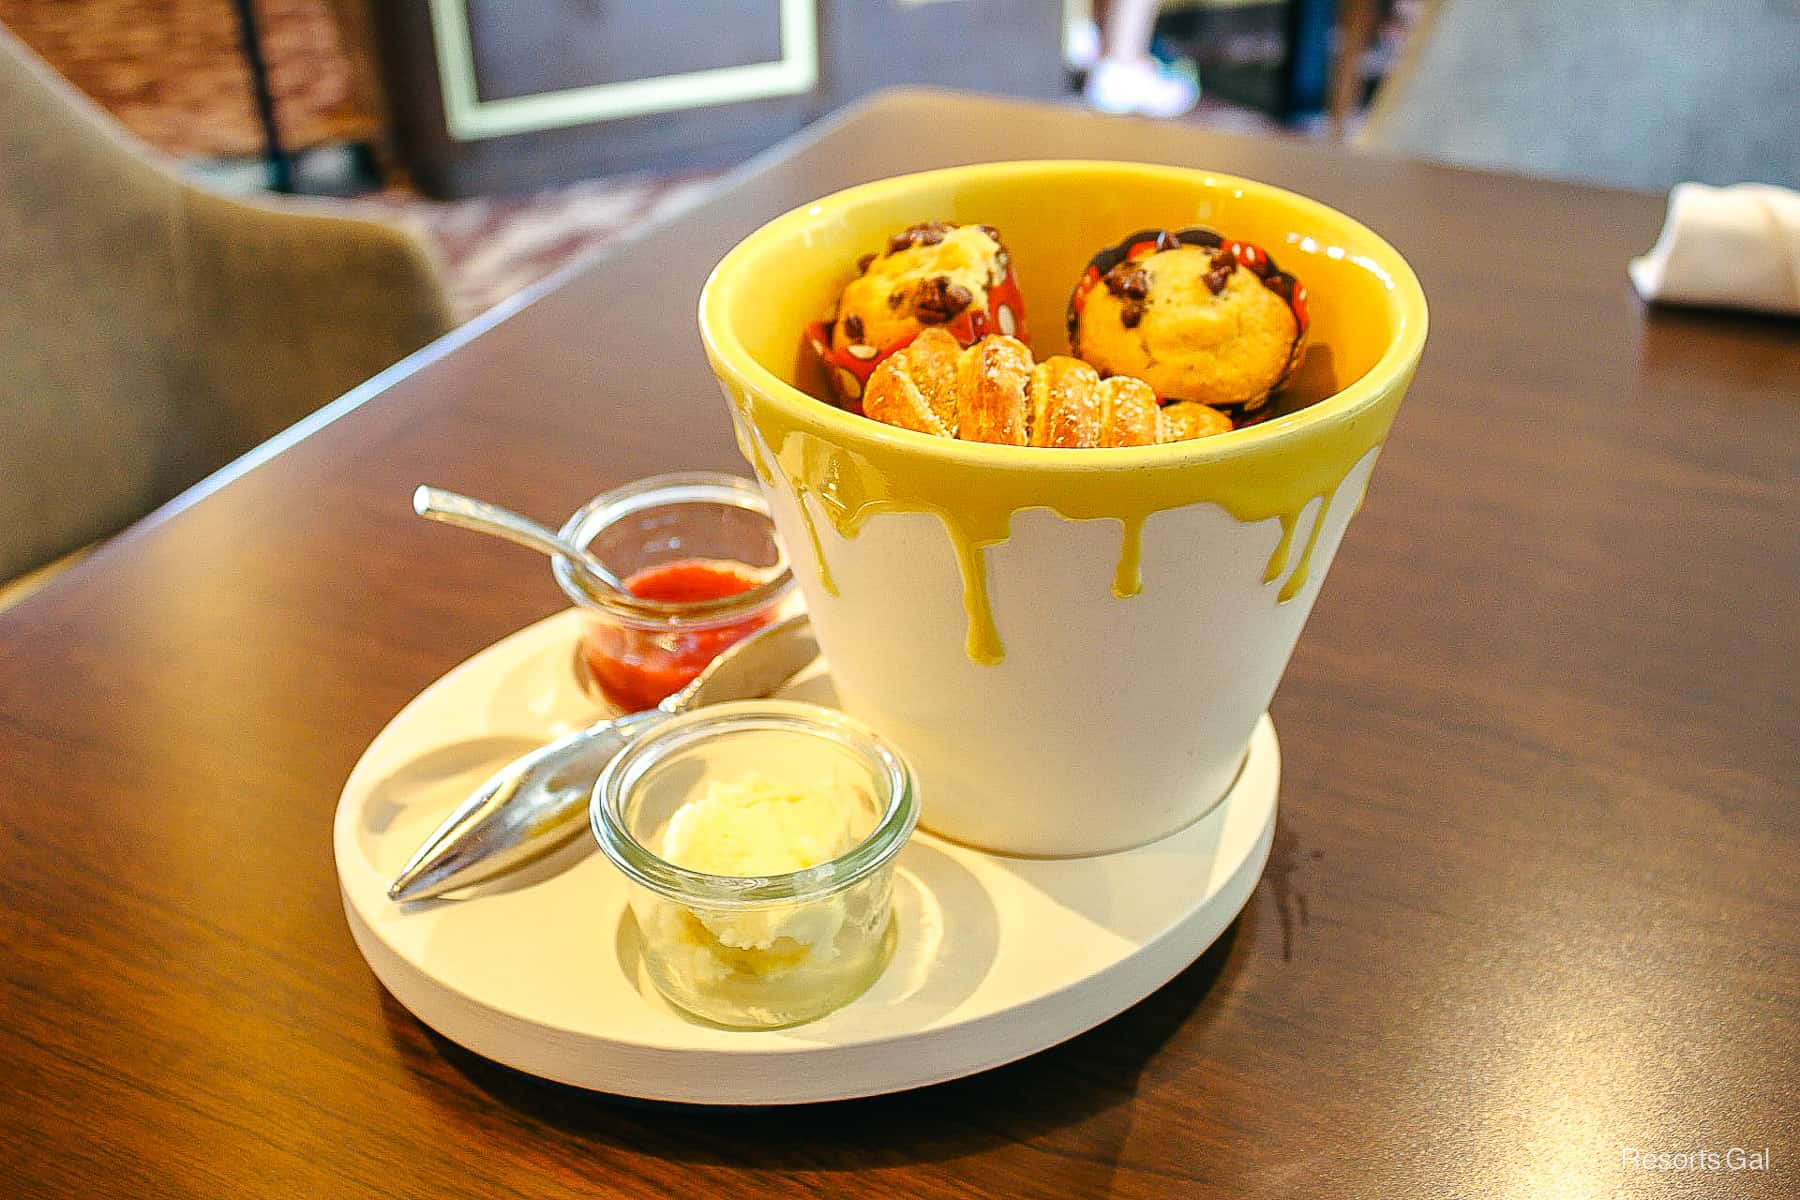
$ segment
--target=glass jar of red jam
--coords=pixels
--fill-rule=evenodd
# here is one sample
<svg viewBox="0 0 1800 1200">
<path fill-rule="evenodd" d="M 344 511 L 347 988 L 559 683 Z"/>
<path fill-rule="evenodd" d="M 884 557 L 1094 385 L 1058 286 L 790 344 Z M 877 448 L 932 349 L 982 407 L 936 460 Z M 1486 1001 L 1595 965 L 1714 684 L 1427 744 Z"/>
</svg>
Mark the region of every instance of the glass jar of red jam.
<svg viewBox="0 0 1800 1200">
<path fill-rule="evenodd" d="M 648 710 L 687 684 L 725 648 L 785 615 L 793 602 L 793 579 L 763 498 L 752 482 L 729 475 L 692 471 L 646 478 L 602 495 L 580 509 L 562 526 L 561 535 L 590 551 L 626 584 L 629 595 L 619 596 L 584 586 L 564 560 L 554 560 L 555 579 L 583 614 L 580 660 L 586 684 L 621 712 Z"/>
</svg>

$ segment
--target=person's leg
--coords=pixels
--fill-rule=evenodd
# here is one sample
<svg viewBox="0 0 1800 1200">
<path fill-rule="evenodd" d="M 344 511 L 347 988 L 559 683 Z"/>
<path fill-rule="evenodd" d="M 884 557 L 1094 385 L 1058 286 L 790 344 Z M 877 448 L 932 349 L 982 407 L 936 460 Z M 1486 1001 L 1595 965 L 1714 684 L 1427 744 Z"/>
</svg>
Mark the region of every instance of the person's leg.
<svg viewBox="0 0 1800 1200">
<path fill-rule="evenodd" d="M 1170 71 L 1151 56 L 1150 50 L 1159 0 L 1110 0 L 1094 7 L 1102 36 L 1102 56 L 1089 73 L 1085 94 L 1090 103 L 1103 111 L 1162 117 L 1177 116 L 1190 110 L 1198 100 L 1198 89 L 1192 80 Z"/>
<path fill-rule="evenodd" d="M 1148 58 L 1159 0 L 1111 0 L 1096 6 L 1096 20 L 1101 30 L 1103 58 L 1119 61 L 1128 61 Z"/>
</svg>

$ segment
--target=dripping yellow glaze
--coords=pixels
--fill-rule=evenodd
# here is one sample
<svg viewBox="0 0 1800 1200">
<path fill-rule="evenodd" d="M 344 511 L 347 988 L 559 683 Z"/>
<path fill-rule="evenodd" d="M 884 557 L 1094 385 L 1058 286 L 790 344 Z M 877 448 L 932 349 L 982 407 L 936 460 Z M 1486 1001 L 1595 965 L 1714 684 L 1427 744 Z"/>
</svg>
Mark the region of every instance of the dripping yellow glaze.
<svg viewBox="0 0 1800 1200">
<path fill-rule="evenodd" d="M 835 597 L 840 595 L 829 564 L 811 507 L 808 502 L 809 490 L 802 481 L 790 480 L 796 505 L 812 549 L 821 587 L 829 595 Z"/>
<path fill-rule="evenodd" d="M 1293 599 L 1307 583 L 1320 529 L 1346 473 L 1385 439 L 1422 349 L 1427 321 L 1423 296 L 1405 260 L 1363 226 L 1316 202 L 1251 181 L 1178 168 L 1118 163 L 1028 162 L 981 165 L 900 177 L 853 188 L 777 218 L 742 242 L 715 270 L 701 299 L 701 330 L 710 361 L 733 404 L 741 448 L 767 486 L 785 492 L 805 522 L 825 592 L 837 594 L 821 522 L 850 539 L 880 513 L 929 513 L 942 524 L 961 574 L 970 659 L 1000 662 L 1006 615 L 991 612 L 986 550 L 1009 539 L 1015 513 L 1045 507 L 1069 519 L 1115 521 L 1121 540 L 1109 585 L 1121 603 L 1142 592 L 1142 526 L 1156 513 L 1197 504 L 1217 504 L 1241 522 L 1279 525 L 1263 577 L 1272 604 Z M 1039 355 L 1060 352 L 1060 310 L 1089 253 L 1134 228 L 1205 223 L 1264 246 L 1308 285 L 1317 348 L 1326 352 L 1341 389 L 1309 407 L 1245 430 L 1168 446 L 1080 450 L 992 446 L 932 437 L 886 426 L 818 401 L 794 385 L 799 330 L 827 310 L 858 255 L 879 246 L 892 231 L 924 218 L 995 224 L 1012 250 Z M 1314 503 L 1317 507 L 1302 542 L 1299 522 Z"/>
<path fill-rule="evenodd" d="M 1144 518 L 1126 518 L 1121 520 L 1121 548 L 1112 588 L 1115 598 L 1124 599 L 1139 595 L 1142 589 L 1141 564 L 1141 546 Z"/>
<path fill-rule="evenodd" d="M 1319 496 L 1319 505 L 1309 530 L 1307 541 L 1299 561 L 1278 594 L 1279 601 L 1284 603 L 1290 601 L 1309 579 L 1311 562 L 1318 539 L 1338 486 L 1334 485 Z M 1284 523 L 1284 528 L 1291 528 L 1293 519 L 1291 514 Z"/>
<path fill-rule="evenodd" d="M 1276 581 L 1285 569 L 1297 518 L 1295 514 L 1284 513 L 1279 515 L 1281 532 L 1279 540 L 1271 555 L 1262 581 L 1266 584 Z"/>
<path fill-rule="evenodd" d="M 1139 558 L 1143 524 L 1156 513 L 1199 503 L 1217 504 L 1241 522 L 1278 521 L 1282 532 L 1263 577 L 1268 585 L 1287 575 L 1277 597 L 1289 602 L 1307 582 L 1314 548 L 1338 485 L 1354 465 L 1385 439 L 1403 389 L 1397 388 L 1382 401 L 1347 417 L 1284 430 L 1278 422 L 1177 446 L 1094 450 L 979 446 L 890 428 L 805 397 L 805 402 L 870 427 L 853 441 L 825 439 L 815 414 L 756 403 L 734 390 L 738 417 L 769 452 L 812 537 L 823 586 L 835 596 L 827 552 L 814 527 L 815 509 L 843 538 L 855 538 L 870 518 L 883 513 L 922 513 L 937 516 L 951 542 L 962 578 L 969 658 L 987 665 L 1003 660 L 1003 642 L 988 600 L 986 549 L 1009 539 L 1014 514 L 1042 507 L 1074 520 L 1112 519 L 1121 524 L 1121 545 L 1111 590 L 1123 600 L 1142 588 Z M 1287 570 L 1295 530 L 1307 505 L 1319 502 L 1303 548 L 1291 571 Z"/>
</svg>

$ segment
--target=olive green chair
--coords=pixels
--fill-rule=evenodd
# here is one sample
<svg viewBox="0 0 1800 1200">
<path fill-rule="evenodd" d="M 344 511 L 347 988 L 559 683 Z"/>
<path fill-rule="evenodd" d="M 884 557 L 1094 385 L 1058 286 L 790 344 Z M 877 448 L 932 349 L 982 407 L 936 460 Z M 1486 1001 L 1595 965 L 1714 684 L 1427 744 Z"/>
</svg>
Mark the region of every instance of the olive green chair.
<svg viewBox="0 0 1800 1200">
<path fill-rule="evenodd" d="M 210 193 L 186 181 L 169 161 L 133 139 L 7 32 L 0 28 L 0 584 L 117 531 L 257 444 L 443 333 L 451 326 L 450 307 L 427 246 L 403 229 L 334 214 L 332 205 L 318 201 L 249 202 Z"/>
</svg>

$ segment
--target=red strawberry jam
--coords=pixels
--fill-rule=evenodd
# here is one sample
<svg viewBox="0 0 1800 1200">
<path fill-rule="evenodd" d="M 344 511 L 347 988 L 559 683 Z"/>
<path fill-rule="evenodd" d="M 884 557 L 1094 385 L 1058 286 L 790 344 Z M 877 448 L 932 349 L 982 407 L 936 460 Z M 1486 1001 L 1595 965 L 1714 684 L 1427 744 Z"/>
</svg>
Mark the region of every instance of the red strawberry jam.
<svg viewBox="0 0 1800 1200">
<path fill-rule="evenodd" d="M 654 708 L 659 702 L 688 684 L 722 651 L 773 620 L 772 606 L 736 621 L 707 628 L 685 628 L 678 624 L 646 628 L 629 627 L 603 619 L 588 620 L 582 642 L 582 652 L 588 671 L 606 699 L 625 713 Z M 673 602 L 701 602 L 740 594 L 759 586 L 764 580 L 743 564 L 707 560 L 684 560 L 647 567 L 625 578 L 626 589 L 639 598 Z"/>
</svg>

